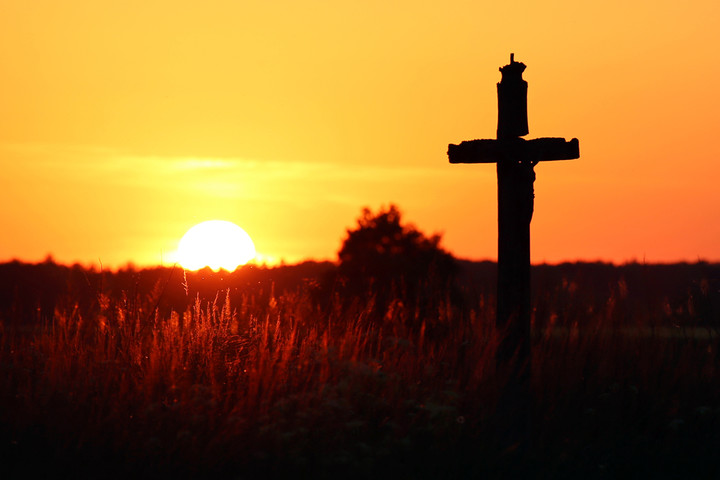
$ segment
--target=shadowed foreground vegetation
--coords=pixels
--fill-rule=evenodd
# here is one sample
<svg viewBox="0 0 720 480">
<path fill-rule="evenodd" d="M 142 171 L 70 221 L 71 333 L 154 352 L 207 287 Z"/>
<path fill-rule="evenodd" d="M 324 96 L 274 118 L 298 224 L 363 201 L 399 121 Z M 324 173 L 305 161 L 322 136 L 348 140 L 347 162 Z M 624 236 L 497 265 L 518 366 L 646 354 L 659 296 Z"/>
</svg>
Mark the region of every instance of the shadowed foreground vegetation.
<svg viewBox="0 0 720 480">
<path fill-rule="evenodd" d="M 400 288 L 378 314 L 372 289 L 343 298 L 342 282 L 334 281 L 332 265 L 314 264 L 274 269 L 242 269 L 232 274 L 175 270 L 101 272 L 49 265 L 14 264 L 0 265 L 0 279 L 8 284 L 0 305 L 0 472 L 4 478 L 60 477 L 253 478 L 619 478 L 637 474 L 650 478 L 718 478 L 717 452 L 720 447 L 720 366 L 718 326 L 718 266 L 567 265 L 535 267 L 536 295 L 534 304 L 532 445 L 527 451 L 501 450 L 495 440 L 498 427 L 494 414 L 503 376 L 495 371 L 493 356 L 499 333 L 494 330 L 494 264 L 463 264 L 455 288 L 437 289 L 430 300 L 405 301 Z M 59 290 L 51 296 L 42 288 L 43 278 Z"/>
</svg>

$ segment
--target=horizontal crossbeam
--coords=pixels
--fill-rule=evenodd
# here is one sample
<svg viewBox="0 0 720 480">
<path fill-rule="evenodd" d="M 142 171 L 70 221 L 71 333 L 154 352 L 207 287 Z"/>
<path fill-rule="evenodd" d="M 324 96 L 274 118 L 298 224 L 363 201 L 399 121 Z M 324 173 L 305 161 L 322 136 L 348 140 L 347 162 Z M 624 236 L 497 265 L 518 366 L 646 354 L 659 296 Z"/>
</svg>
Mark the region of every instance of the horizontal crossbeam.
<svg viewBox="0 0 720 480">
<path fill-rule="evenodd" d="M 486 139 L 465 141 L 458 145 L 452 144 L 448 146 L 448 152 L 449 163 L 455 164 L 462 163 L 496 163 L 505 158 L 511 158 L 520 161 L 529 161 L 533 162 L 543 161 L 566 160 L 579 158 L 579 141 L 575 138 L 567 142 L 564 138 L 551 137 L 528 140 L 517 138 L 505 140 Z"/>
</svg>

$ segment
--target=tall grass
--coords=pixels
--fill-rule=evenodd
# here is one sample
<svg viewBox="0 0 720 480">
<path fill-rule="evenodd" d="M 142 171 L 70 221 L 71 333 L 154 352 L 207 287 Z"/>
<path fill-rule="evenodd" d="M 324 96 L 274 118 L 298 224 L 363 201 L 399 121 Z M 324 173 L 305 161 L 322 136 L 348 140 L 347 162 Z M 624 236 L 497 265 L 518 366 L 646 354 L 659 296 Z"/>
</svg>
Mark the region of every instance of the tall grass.
<svg viewBox="0 0 720 480">
<path fill-rule="evenodd" d="M 524 476 L 613 478 L 630 471 L 651 471 L 657 475 L 691 473 L 697 478 L 718 473 L 710 456 L 719 445 L 720 395 L 717 337 L 698 339 L 639 335 L 613 326 L 616 299 L 609 298 L 606 309 L 587 312 L 558 326 L 549 320 L 534 330 L 532 448 L 519 459 L 515 452 L 498 450 L 491 425 L 503 378 L 495 372 L 494 355 L 499 336 L 493 326 L 494 311 L 480 305 L 457 309 L 439 292 L 435 310 L 420 312 L 396 300 L 390 303 L 381 322 L 366 321 L 373 311 L 372 297 L 358 298 L 349 307 L 337 297 L 321 307 L 303 289 L 268 298 L 249 291 L 232 304 L 226 291 L 207 301 L 196 300 L 186 311 L 160 316 L 149 299 L 99 297 L 97 312 L 87 315 L 72 307 L 56 311 L 32 333 L 7 327 L 0 331 L 0 381 L 2 436 L 6 474 L 13 478 L 45 473 L 95 476 L 282 477 L 297 474 L 330 477 L 468 478 L 474 475 L 495 478 L 514 474 Z M 549 315 L 564 313 L 561 303 Z"/>
</svg>

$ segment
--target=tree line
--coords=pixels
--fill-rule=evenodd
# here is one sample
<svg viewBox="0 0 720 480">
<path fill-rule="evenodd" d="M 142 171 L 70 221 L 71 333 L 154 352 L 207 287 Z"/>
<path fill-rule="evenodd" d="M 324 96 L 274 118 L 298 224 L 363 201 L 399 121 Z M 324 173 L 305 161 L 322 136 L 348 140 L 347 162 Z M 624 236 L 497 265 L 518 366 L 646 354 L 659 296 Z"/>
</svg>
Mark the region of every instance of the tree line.
<svg viewBox="0 0 720 480">
<path fill-rule="evenodd" d="M 400 209 L 391 205 L 376 212 L 364 208 L 355 227 L 348 229 L 336 262 L 308 262 L 274 267 L 248 265 L 231 272 L 210 270 L 186 271 L 179 267 L 136 268 L 129 266 L 113 271 L 57 264 L 51 259 L 33 264 L 16 261 L 0 264 L 0 321 L 30 323 L 51 318 L 56 311 L 75 311 L 90 315 L 112 302 L 147 315 L 183 311 L 197 301 L 211 302 L 219 295 L 226 295 L 234 306 L 241 306 L 250 291 L 256 301 L 269 301 L 287 294 L 299 295 L 317 309 L 338 308 L 365 308 L 367 321 L 380 321 L 392 305 L 412 310 L 420 317 L 432 317 L 441 308 L 494 309 L 496 264 L 488 261 L 478 262 L 457 259 L 441 247 L 441 235 L 426 235 L 412 225 L 403 223 Z M 537 326 L 550 321 L 564 323 L 607 309 L 610 302 L 615 310 L 614 321 L 632 323 L 644 318 L 675 324 L 720 326 L 720 265 L 705 262 L 656 265 L 633 263 L 622 265 L 578 262 L 555 265 L 535 265 L 532 269 L 534 321 Z"/>
</svg>

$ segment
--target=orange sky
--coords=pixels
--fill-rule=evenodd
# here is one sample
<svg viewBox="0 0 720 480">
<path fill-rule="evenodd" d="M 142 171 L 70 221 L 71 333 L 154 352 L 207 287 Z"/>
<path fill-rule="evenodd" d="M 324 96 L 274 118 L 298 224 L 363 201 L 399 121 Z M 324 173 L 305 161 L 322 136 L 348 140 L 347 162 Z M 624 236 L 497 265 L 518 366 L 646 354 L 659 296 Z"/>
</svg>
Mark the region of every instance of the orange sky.
<svg viewBox="0 0 720 480">
<path fill-rule="evenodd" d="M 460 258 L 496 258 L 496 179 L 493 165 L 448 165 L 446 144 L 496 136 L 498 68 L 508 63 L 510 51 L 528 66 L 523 77 L 529 82 L 529 137 L 559 136 L 580 138 L 581 159 L 538 165 L 532 237 L 532 262 L 575 260 L 639 261 L 720 260 L 720 148 L 718 135 L 720 104 L 720 1 L 704 1 L 437 1 L 191 1 L 0 0 L 0 223 L 0 260 L 40 261 L 49 253 L 58 261 L 119 266 L 131 261 L 140 266 L 170 261 L 181 235 L 194 224 L 209 219 L 229 219 L 246 229 L 264 258 L 292 261 L 334 258 L 347 228 L 353 226 L 362 206 L 399 205 L 406 219 L 426 233 L 443 232 L 443 245 Z"/>
</svg>

